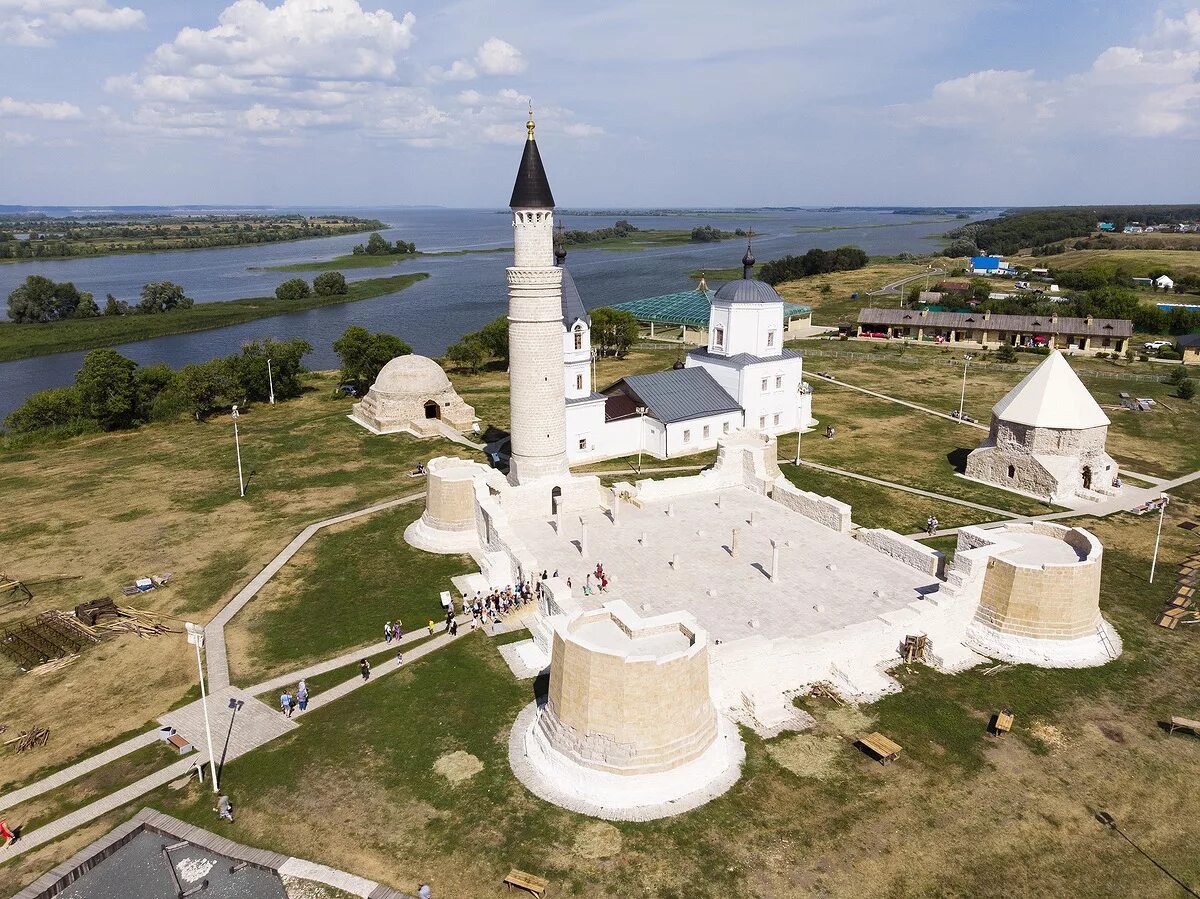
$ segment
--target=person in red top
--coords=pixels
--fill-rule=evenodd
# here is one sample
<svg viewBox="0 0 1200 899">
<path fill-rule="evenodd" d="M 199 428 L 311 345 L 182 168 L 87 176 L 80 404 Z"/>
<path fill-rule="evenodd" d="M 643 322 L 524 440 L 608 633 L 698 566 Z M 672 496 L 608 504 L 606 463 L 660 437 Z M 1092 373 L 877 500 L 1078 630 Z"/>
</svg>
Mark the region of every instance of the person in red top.
<svg viewBox="0 0 1200 899">
<path fill-rule="evenodd" d="M 0 820 L 0 838 L 3 838 L 4 842 L 4 846 L 7 846 L 16 840 L 16 835 L 10 830 L 5 821 Z"/>
</svg>

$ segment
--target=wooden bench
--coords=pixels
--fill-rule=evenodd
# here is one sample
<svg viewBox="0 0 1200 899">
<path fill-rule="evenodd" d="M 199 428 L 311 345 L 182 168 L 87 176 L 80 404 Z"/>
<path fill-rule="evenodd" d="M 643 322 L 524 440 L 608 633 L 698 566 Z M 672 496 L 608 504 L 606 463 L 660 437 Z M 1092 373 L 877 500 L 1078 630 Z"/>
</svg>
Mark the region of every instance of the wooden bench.
<svg viewBox="0 0 1200 899">
<path fill-rule="evenodd" d="M 859 738 L 857 742 L 878 757 L 881 764 L 885 765 L 898 758 L 902 751 L 901 746 L 878 732 L 874 732 Z"/>
<path fill-rule="evenodd" d="M 993 716 L 990 726 L 990 728 L 995 735 L 1002 735 L 1010 732 L 1013 724 L 1014 718 L 1013 713 L 1003 710 L 998 712 Z"/>
<path fill-rule="evenodd" d="M 167 738 L 167 743 L 173 747 L 182 755 L 189 753 L 193 750 L 192 744 L 183 737 L 176 733 Z"/>
<path fill-rule="evenodd" d="M 514 886 L 540 898 L 545 895 L 549 884 L 549 880 L 513 868 L 504 879 L 505 888 L 510 890 Z"/>
<path fill-rule="evenodd" d="M 1168 732 L 1173 734 L 1178 729 L 1189 730 L 1195 735 L 1200 736 L 1200 721 L 1176 716 L 1172 716 L 1169 723 L 1169 728 Z"/>
</svg>

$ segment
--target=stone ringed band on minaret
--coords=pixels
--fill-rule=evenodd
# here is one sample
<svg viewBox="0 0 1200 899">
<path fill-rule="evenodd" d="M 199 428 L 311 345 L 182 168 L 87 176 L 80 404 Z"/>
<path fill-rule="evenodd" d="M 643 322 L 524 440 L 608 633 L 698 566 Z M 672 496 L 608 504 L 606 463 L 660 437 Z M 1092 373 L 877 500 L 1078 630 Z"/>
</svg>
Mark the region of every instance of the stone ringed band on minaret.
<svg viewBox="0 0 1200 899">
<path fill-rule="evenodd" d="M 526 127 L 528 134 L 509 205 L 513 209 L 550 209 L 556 206 L 534 136 L 535 125 L 531 108 Z"/>
</svg>

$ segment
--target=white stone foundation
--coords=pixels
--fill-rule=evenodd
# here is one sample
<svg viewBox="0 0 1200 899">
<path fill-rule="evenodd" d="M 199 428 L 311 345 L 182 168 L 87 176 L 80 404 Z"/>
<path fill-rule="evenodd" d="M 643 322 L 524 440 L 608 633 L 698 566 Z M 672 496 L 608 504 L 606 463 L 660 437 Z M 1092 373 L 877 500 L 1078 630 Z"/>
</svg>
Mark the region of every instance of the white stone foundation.
<svg viewBox="0 0 1200 899">
<path fill-rule="evenodd" d="M 536 702 L 523 709 L 510 732 L 509 747 L 510 764 L 517 777 L 529 790 L 542 799 L 573 811 L 609 820 L 647 821 L 672 816 L 695 808 L 726 792 L 739 778 L 746 750 L 734 723 L 718 714 L 718 735 L 706 752 L 691 762 L 667 772 L 637 775 L 620 775 L 600 771 L 578 764 L 550 746 L 537 722 L 541 709 Z"/>
<path fill-rule="evenodd" d="M 409 545 L 427 552 L 439 554 L 477 554 L 481 551 L 476 530 L 462 531 L 446 530 L 429 526 L 423 517 L 412 522 L 404 531 L 404 539 Z"/>
<path fill-rule="evenodd" d="M 1100 666 L 1114 660 L 1122 652 L 1123 646 L 1120 636 L 1108 622 L 1101 619 L 1097 633 L 1073 639 L 1044 639 L 1003 633 L 974 621 L 967 627 L 966 642 L 974 651 L 1001 661 L 1055 668 L 1072 668 Z"/>
</svg>

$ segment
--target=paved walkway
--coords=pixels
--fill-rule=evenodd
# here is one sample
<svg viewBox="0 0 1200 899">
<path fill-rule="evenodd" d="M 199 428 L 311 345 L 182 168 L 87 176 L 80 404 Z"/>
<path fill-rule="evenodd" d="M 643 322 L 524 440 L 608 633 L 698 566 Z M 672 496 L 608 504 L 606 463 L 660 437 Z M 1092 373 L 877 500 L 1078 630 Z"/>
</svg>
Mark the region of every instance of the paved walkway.
<svg viewBox="0 0 1200 899">
<path fill-rule="evenodd" d="M 205 642 L 206 664 L 209 689 L 215 692 L 230 686 L 230 679 L 224 628 L 232 619 L 311 538 L 321 529 L 411 502 L 424 496 L 424 490 L 415 493 L 321 521 L 308 526 L 296 537 L 257 575 L 229 602 L 205 628 Z"/>
<path fill-rule="evenodd" d="M 213 749 L 218 765 L 236 758 L 294 729 L 296 725 L 274 708 L 254 698 L 250 692 L 231 686 L 207 695 L 208 714 L 212 729 Z M 207 749 L 203 704 L 198 700 L 179 709 L 166 713 L 158 719 L 161 724 L 172 727 L 192 744 L 206 760 L 208 754 Z M 239 703 L 238 709 L 231 708 L 231 703 Z"/>
<path fill-rule="evenodd" d="M 885 401 L 890 402 L 974 428 L 985 432 L 989 431 L 989 427 L 976 422 L 968 422 L 945 413 L 914 403 L 896 398 L 882 393 L 853 385 L 839 379 L 818 374 L 812 372 L 813 376 L 825 382 L 856 391 Z"/>
<path fill-rule="evenodd" d="M 152 729 L 73 765 L 64 768 L 57 772 L 24 787 L 0 796 L 0 811 L 15 806 L 80 777 L 87 773 L 159 740 L 157 729 Z"/>
</svg>

